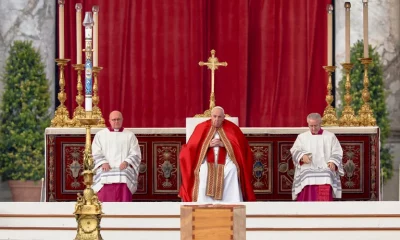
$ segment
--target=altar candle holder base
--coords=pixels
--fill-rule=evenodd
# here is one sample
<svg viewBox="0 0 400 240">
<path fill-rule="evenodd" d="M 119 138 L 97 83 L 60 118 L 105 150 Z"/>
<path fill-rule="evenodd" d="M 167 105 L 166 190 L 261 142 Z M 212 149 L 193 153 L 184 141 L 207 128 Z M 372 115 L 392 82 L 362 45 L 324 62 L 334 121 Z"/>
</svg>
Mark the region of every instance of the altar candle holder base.
<svg viewBox="0 0 400 240">
<path fill-rule="evenodd" d="M 327 92 L 326 99 L 327 105 L 324 111 L 322 119 L 322 126 L 338 126 L 338 120 L 336 115 L 336 111 L 334 107 L 332 107 L 333 98 L 332 91 L 332 74 L 335 70 L 337 66 L 325 66 L 323 67 L 328 74 L 328 79 Z"/>
<path fill-rule="evenodd" d="M 340 65 L 342 65 L 345 71 L 346 77 L 346 81 L 345 86 L 346 92 L 345 97 L 344 99 L 346 104 L 342 113 L 342 115 L 339 120 L 339 125 L 342 126 L 359 126 L 359 121 L 356 116 L 355 117 L 354 111 L 351 105 L 352 98 L 350 94 L 351 85 L 350 78 L 350 72 L 354 65 L 355 64 L 349 63 L 343 63 Z"/>
<path fill-rule="evenodd" d="M 98 106 L 100 99 L 99 100 L 98 89 L 98 75 L 99 73 L 102 69 L 102 67 L 93 67 L 94 84 L 93 85 L 93 97 L 92 95 L 93 103 L 93 118 L 95 118 L 99 119 L 98 123 L 97 123 L 96 127 L 105 127 L 105 121 L 102 114 L 101 110 Z"/>
<path fill-rule="evenodd" d="M 368 88 L 369 84 L 368 71 L 368 65 L 372 62 L 372 58 L 361 58 L 359 59 L 364 66 L 364 72 L 363 85 L 364 87 L 362 91 L 362 96 L 363 104 L 360 109 L 358 113 L 359 115 L 360 126 L 376 126 L 376 120 L 374 116 L 373 112 L 369 104 L 370 96 L 370 94 Z"/>
<path fill-rule="evenodd" d="M 90 131 L 91 127 L 96 125 L 99 120 L 92 117 L 92 112 L 87 111 L 84 118 L 79 119 L 82 126 L 85 126 L 86 130 L 86 138 L 84 156 L 83 162 L 84 164 L 84 169 L 83 173 L 84 183 L 86 187 L 83 192 L 83 196 L 78 192 L 77 201 L 74 213 L 78 224 L 77 233 L 75 240 L 93 239 L 97 240 L 101 240 L 103 239 L 100 233 L 100 224 L 103 212 L 101 203 L 98 199 L 97 195 L 92 188 L 94 173 L 94 162 L 92 157 L 91 146 L 91 135 Z"/>
<path fill-rule="evenodd" d="M 79 119 L 81 119 L 85 117 L 85 110 L 82 106 L 84 101 L 84 97 L 82 93 L 83 92 L 83 88 L 81 74 L 84 69 L 84 64 L 76 64 L 72 65 L 77 72 L 77 92 L 76 101 L 78 105 L 75 109 L 73 115 L 72 121 L 71 123 L 71 127 L 82 127 L 81 123 Z"/>
<path fill-rule="evenodd" d="M 66 94 L 64 89 L 65 85 L 64 69 L 67 64 L 70 60 L 71 59 L 56 59 L 57 64 L 59 68 L 59 83 L 60 91 L 58 94 L 58 100 L 60 101 L 60 105 L 57 108 L 55 112 L 54 117 L 51 121 L 51 127 L 67 127 L 69 126 L 71 121 L 69 117 L 69 112 L 64 103 L 67 99 Z"/>
</svg>

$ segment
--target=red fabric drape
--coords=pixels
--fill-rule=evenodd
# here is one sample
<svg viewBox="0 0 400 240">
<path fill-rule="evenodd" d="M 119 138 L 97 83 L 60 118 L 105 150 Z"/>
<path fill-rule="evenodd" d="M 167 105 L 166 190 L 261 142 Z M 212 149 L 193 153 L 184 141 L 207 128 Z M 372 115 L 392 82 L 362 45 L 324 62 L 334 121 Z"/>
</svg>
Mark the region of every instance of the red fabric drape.
<svg viewBox="0 0 400 240">
<path fill-rule="evenodd" d="M 333 0 L 312 0 L 298 1 L 276 0 L 208 0 L 198 1 L 176 0 L 120 0 L 116 1 L 100 0 L 68 0 L 65 6 L 65 57 L 71 60 L 65 71 L 67 99 L 66 103 L 71 115 L 77 105 L 75 101 L 76 91 L 76 72 L 70 65 L 76 63 L 76 24 L 75 3 L 82 3 L 84 12 L 90 11 L 93 5 L 99 5 L 99 65 L 103 68 L 99 75 L 99 85 L 100 107 L 106 120 L 110 111 L 117 109 L 123 111 L 125 127 L 185 127 L 185 117 L 191 117 L 208 109 L 211 86 L 210 71 L 198 65 L 198 61 L 207 61 L 211 49 L 215 49 L 219 61 L 228 61 L 228 66 L 219 68 L 215 74 L 215 88 L 216 104 L 225 108 L 226 113 L 239 117 L 240 127 L 278 127 L 305 126 L 307 113 L 318 112 L 322 114 L 326 104 L 325 100 L 327 80 L 326 74 L 322 66 L 326 65 L 327 50 L 327 20 L 326 5 Z"/>
</svg>

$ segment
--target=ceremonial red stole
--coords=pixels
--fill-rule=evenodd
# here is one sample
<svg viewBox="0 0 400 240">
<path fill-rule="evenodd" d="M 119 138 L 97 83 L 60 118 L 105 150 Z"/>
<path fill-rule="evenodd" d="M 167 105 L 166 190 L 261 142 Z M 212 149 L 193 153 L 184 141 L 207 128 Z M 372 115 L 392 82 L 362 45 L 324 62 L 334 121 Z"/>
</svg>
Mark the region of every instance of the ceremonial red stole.
<svg viewBox="0 0 400 240">
<path fill-rule="evenodd" d="M 216 200 L 222 200 L 224 183 L 224 171 L 225 163 L 227 152 L 225 147 L 219 147 L 218 154 L 217 165 L 215 159 L 214 148 L 210 147 L 207 152 L 207 159 L 208 173 L 207 177 L 206 196 L 212 197 Z"/>
<path fill-rule="evenodd" d="M 109 131 L 112 132 L 123 132 L 124 128 L 122 127 L 119 129 L 114 129 L 110 127 L 108 127 Z"/>
<path fill-rule="evenodd" d="M 322 135 L 323 133 L 323 129 L 322 128 L 317 132 L 319 133 L 315 134 L 311 133 L 313 135 Z"/>
</svg>

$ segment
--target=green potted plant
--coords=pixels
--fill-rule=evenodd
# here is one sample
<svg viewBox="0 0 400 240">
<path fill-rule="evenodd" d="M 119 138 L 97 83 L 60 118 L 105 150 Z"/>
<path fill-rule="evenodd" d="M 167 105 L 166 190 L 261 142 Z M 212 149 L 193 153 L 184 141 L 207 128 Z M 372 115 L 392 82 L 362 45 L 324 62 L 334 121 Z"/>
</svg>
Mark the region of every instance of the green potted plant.
<svg viewBox="0 0 400 240">
<path fill-rule="evenodd" d="M 373 62 L 369 65 L 368 72 L 370 99 L 369 103 L 380 130 L 380 140 L 381 144 L 380 153 L 380 164 L 383 181 L 385 182 L 391 178 L 393 174 L 393 157 L 390 152 L 390 148 L 385 144 L 389 135 L 389 121 L 387 107 L 385 102 L 386 98 L 383 82 L 383 69 L 380 57 L 376 50 L 369 45 L 369 55 Z M 351 61 L 354 65 L 353 69 L 351 70 L 350 77 L 351 87 L 350 92 L 352 99 L 352 107 L 357 114 L 363 103 L 361 94 L 364 87 L 363 83 L 364 77 L 364 66 L 358 59 L 363 57 L 363 41 L 359 40 L 350 49 Z M 340 93 L 342 103 L 344 103 L 345 87 L 346 77 L 344 74 L 339 84 L 339 95 Z M 342 109 L 339 109 L 339 116 L 341 114 Z"/>
<path fill-rule="evenodd" d="M 50 123 L 50 95 L 48 87 L 48 81 L 46 77 L 44 64 L 42 63 L 40 54 L 32 45 L 32 41 L 15 41 L 11 47 L 9 53 L 6 63 L 5 70 L 1 79 L 4 85 L 4 90 L 0 107 L 0 174 L 3 181 L 8 180 L 12 193 L 14 201 L 25 201 L 21 198 L 21 193 L 15 192 L 13 188 L 16 183 L 18 187 L 16 190 L 22 190 L 23 195 L 34 196 L 25 189 L 25 185 L 32 185 L 36 190 L 35 197 L 39 202 L 41 185 L 39 181 L 45 176 L 44 139 L 44 133 L 45 129 Z"/>
</svg>

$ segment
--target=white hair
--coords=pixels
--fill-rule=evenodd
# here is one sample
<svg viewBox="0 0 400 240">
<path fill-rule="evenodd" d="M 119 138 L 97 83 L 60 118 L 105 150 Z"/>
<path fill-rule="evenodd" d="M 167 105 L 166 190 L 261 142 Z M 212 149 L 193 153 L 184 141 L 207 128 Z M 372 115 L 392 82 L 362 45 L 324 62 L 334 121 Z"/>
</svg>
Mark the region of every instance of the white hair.
<svg viewBox="0 0 400 240">
<path fill-rule="evenodd" d="M 307 122 L 310 118 L 310 120 L 318 120 L 320 122 L 322 121 L 321 116 L 319 113 L 310 113 L 307 117 Z"/>
<path fill-rule="evenodd" d="M 225 115 L 224 110 L 223 108 L 219 106 L 214 106 L 216 107 L 212 108 L 211 113 L 216 109 L 220 109 L 222 111 L 223 115 Z"/>
</svg>

